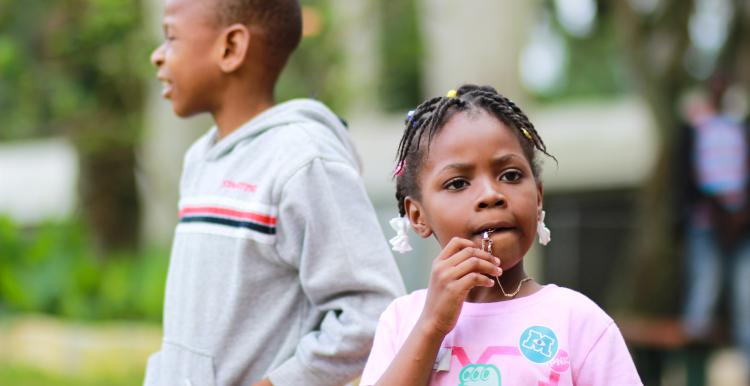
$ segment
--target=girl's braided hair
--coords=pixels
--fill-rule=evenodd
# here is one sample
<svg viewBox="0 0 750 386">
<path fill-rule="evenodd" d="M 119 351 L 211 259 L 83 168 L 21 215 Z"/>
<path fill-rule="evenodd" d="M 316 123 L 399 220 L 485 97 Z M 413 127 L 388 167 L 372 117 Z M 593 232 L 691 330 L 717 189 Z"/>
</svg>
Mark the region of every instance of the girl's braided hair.
<svg viewBox="0 0 750 386">
<path fill-rule="evenodd" d="M 455 112 L 467 112 L 478 109 L 488 112 L 510 128 L 519 140 L 525 156 L 531 165 L 534 177 L 538 179 L 541 167 L 536 161 L 535 155 L 537 150 L 554 159 L 547 151 L 546 146 L 533 125 L 523 111 L 512 101 L 499 93 L 492 86 L 479 86 L 469 84 L 461 86 L 453 95 L 442 97 L 434 97 L 420 104 L 407 118 L 405 130 L 397 151 L 396 197 L 400 215 L 405 216 L 404 199 L 408 196 L 419 198 L 418 173 L 429 149 L 430 142 Z"/>
</svg>

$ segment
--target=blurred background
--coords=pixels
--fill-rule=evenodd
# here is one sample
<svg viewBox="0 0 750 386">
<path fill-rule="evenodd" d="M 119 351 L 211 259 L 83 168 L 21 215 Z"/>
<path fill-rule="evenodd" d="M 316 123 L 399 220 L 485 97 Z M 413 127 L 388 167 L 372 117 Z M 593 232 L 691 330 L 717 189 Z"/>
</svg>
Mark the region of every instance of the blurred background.
<svg viewBox="0 0 750 386">
<path fill-rule="evenodd" d="M 689 166 L 674 162 L 692 101 L 718 94 L 717 108 L 746 126 L 750 83 L 750 4 L 743 0 L 470 0 L 304 0 L 304 36 L 276 91 L 279 101 L 301 96 L 321 99 L 346 119 L 363 158 L 365 183 L 387 237 L 392 237 L 387 221 L 397 213 L 391 174 L 406 112 L 428 96 L 441 95 L 463 83 L 491 84 L 525 109 L 559 163 L 547 159 L 544 165 L 545 209 L 554 240 L 544 249 L 534 247 L 527 258 L 527 269 L 539 282 L 552 282 L 584 292 L 615 317 L 627 339 L 645 385 L 748 385 L 746 360 L 735 348 L 728 322 L 732 310 L 721 300 L 716 310 L 715 333 L 700 341 L 686 337 L 678 321 L 685 298 L 684 255 L 680 233 L 684 220 L 675 199 L 686 187 L 675 181 Z M 161 39 L 161 0 L 0 0 L 0 385 L 141 385 L 146 356 L 159 347 L 161 310 L 171 236 L 177 221 L 178 180 L 184 150 L 212 124 L 207 116 L 180 121 L 162 99 L 148 56 Z M 417 244 L 413 253 L 395 256 L 409 290 L 425 287 L 436 245 L 431 239 Z M 719 77 L 724 82 L 719 94 L 711 87 Z"/>
</svg>

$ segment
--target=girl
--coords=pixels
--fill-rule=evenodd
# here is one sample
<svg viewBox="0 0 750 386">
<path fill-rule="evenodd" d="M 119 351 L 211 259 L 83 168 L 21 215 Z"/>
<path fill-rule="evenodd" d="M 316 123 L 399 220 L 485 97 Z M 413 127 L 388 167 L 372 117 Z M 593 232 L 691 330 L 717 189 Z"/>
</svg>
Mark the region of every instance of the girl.
<svg viewBox="0 0 750 386">
<path fill-rule="evenodd" d="M 398 208 L 403 219 L 398 236 L 391 241 L 396 251 L 410 250 L 405 232 L 408 224 L 423 238 L 434 236 L 443 250 L 434 260 L 428 288 L 397 299 L 381 315 L 372 350 L 361 380 L 361 385 L 477 385 L 637 385 L 641 383 L 618 328 L 607 314 L 582 294 L 553 284 L 541 285 L 524 273 L 523 258 L 536 235 L 544 245 L 549 239 L 549 232 L 544 225 L 543 192 L 536 152 L 549 155 L 541 138 L 520 108 L 490 87 L 466 85 L 444 97 L 431 98 L 409 114 L 398 151 L 396 174 Z"/>
</svg>

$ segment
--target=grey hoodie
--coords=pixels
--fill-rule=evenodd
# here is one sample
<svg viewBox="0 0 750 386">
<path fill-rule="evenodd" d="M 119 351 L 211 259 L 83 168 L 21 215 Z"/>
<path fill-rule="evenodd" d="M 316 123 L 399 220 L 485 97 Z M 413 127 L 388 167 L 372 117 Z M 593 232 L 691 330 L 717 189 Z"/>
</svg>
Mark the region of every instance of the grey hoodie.
<svg viewBox="0 0 750 386">
<path fill-rule="evenodd" d="M 359 375 L 367 358 L 378 317 L 392 299 L 404 293 L 401 279 L 360 178 L 360 161 L 343 124 L 327 107 L 313 100 L 294 100 L 265 111 L 217 143 L 215 127 L 197 141 L 186 154 L 180 188 L 180 221 L 175 233 L 165 295 L 164 336 L 161 350 L 149 358 L 145 386 L 249 385 L 267 376 L 275 386 L 298 385 L 341 385 Z"/>
</svg>

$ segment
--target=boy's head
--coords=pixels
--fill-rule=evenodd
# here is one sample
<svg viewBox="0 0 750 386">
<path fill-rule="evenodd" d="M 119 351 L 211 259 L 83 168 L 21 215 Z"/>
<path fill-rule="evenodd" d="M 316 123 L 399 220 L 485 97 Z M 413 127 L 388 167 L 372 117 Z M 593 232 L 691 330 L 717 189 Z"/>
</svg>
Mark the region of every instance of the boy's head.
<svg viewBox="0 0 750 386">
<path fill-rule="evenodd" d="M 163 21 L 165 40 L 151 55 L 151 61 L 158 69 L 157 77 L 164 83 L 163 96 L 171 100 L 176 113 L 181 116 L 188 116 L 202 112 L 213 112 L 220 108 L 223 92 L 231 82 L 241 82 L 258 94 L 272 94 L 274 85 L 287 60 L 300 41 L 302 24 L 299 0 L 167 0 Z"/>
<path fill-rule="evenodd" d="M 280 73 L 291 53 L 295 50 L 299 43 L 302 35 L 302 16 L 299 0 L 211 0 L 215 5 L 215 14 L 217 25 L 225 27 L 235 24 L 243 24 L 251 29 L 252 37 L 257 39 L 265 57 L 259 59 L 277 75 Z"/>
</svg>

